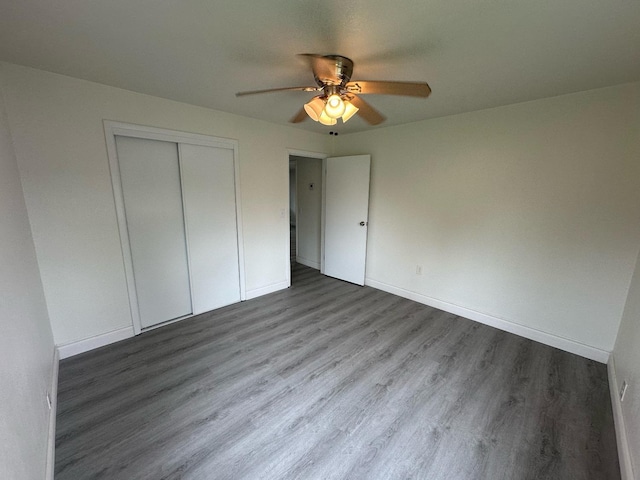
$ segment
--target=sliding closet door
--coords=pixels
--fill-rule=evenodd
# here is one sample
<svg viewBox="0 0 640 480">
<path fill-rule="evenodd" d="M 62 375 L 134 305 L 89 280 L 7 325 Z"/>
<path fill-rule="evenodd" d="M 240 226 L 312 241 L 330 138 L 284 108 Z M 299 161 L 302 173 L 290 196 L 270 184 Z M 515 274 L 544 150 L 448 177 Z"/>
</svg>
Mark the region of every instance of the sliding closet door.
<svg viewBox="0 0 640 480">
<path fill-rule="evenodd" d="M 186 144 L 180 144 L 180 159 L 192 285 L 192 298 L 194 315 L 240 301 L 240 287 L 235 185 L 234 154 L 232 149 Z"/>
<path fill-rule="evenodd" d="M 132 259 L 138 308 L 142 328 L 191 314 L 192 310 L 184 222 L 178 155 L 178 144 L 146 139 L 116 136 L 116 144 L 127 226 Z"/>
</svg>

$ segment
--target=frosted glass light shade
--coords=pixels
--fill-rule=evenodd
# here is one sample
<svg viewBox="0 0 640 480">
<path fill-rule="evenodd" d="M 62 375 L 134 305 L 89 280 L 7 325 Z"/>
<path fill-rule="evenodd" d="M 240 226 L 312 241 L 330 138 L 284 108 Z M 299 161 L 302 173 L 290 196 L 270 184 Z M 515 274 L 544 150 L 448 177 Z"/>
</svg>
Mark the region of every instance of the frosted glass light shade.
<svg viewBox="0 0 640 480">
<path fill-rule="evenodd" d="M 345 102 L 344 102 L 346 107 L 345 110 L 344 114 L 342 115 L 342 119 L 343 123 L 345 123 L 354 115 L 360 110 L 351 103 L 347 101 Z"/>
<path fill-rule="evenodd" d="M 331 125 L 335 125 L 337 122 L 337 120 L 328 116 L 325 111 L 322 111 L 321 115 L 319 116 L 319 120 L 318 120 L 321 124 L 331 126 Z"/>
<path fill-rule="evenodd" d="M 319 121 L 320 117 L 323 112 L 325 106 L 325 102 L 323 100 L 320 96 L 316 96 L 309 102 L 304 105 L 304 108 L 309 117 L 315 121 Z"/>
<path fill-rule="evenodd" d="M 340 118 L 344 113 L 346 108 L 345 103 L 338 94 L 333 94 L 328 97 L 326 105 L 324 110 L 327 116 L 334 119 Z"/>
</svg>

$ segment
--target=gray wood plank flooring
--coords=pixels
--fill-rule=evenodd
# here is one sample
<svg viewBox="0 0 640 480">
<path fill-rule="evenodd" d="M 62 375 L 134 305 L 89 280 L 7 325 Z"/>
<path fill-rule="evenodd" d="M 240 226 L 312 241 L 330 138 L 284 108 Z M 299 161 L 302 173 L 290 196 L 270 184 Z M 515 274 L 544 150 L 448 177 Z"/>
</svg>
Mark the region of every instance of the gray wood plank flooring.
<svg viewBox="0 0 640 480">
<path fill-rule="evenodd" d="M 184 321 L 60 362 L 56 448 L 56 479 L 529 479 L 620 479 L 605 366 L 390 294 L 324 277 L 311 268 L 295 265 L 292 288 Z"/>
</svg>

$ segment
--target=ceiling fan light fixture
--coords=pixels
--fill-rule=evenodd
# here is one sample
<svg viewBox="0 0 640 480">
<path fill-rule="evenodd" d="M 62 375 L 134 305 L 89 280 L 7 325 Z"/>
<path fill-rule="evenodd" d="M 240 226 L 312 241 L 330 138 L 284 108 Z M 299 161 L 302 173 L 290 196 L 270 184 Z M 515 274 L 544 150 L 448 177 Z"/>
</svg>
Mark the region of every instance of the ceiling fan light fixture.
<svg viewBox="0 0 640 480">
<path fill-rule="evenodd" d="M 272 92 L 292 91 L 315 92 L 320 92 L 300 109 L 290 120 L 291 123 L 300 123 L 308 116 L 312 119 L 325 125 L 335 125 L 340 117 L 345 124 L 356 112 L 368 125 L 379 125 L 386 118 L 371 105 L 359 96 L 366 94 L 392 95 L 427 98 L 431 93 L 431 87 L 425 82 L 387 81 L 382 80 L 368 81 L 351 81 L 353 70 L 353 61 L 345 56 L 337 55 L 301 54 L 311 68 L 316 85 L 312 86 L 304 86 L 273 88 L 240 92 L 235 93 L 237 97 Z"/>
<path fill-rule="evenodd" d="M 345 123 L 359 111 L 359 108 L 355 107 L 351 102 L 347 101 L 345 101 L 345 111 L 343 115 L 342 114 L 342 119 L 343 123 Z"/>
<path fill-rule="evenodd" d="M 327 116 L 334 119 L 340 118 L 345 112 L 346 107 L 345 103 L 342 99 L 338 94 L 333 94 L 328 97 L 326 105 L 324 110 Z"/>
<path fill-rule="evenodd" d="M 324 110 L 325 106 L 325 102 L 321 96 L 316 96 L 310 101 L 304 105 L 304 108 L 309 117 L 315 121 L 319 121 L 320 117 Z"/>
<path fill-rule="evenodd" d="M 338 121 L 334 118 L 329 117 L 326 112 L 327 111 L 322 111 L 321 115 L 320 115 L 318 120 L 321 124 L 331 126 L 336 124 Z"/>
</svg>

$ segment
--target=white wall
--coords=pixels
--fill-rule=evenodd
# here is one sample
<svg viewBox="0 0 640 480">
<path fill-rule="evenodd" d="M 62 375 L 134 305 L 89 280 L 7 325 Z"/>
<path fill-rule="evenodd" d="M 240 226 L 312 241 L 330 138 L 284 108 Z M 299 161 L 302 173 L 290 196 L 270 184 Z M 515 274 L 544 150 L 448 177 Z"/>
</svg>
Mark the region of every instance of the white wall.
<svg viewBox="0 0 640 480">
<path fill-rule="evenodd" d="M 38 269 L 34 247 L 17 166 L 5 112 L 4 99 L 0 91 L 0 479 L 45 479 L 50 412 L 46 402 L 46 392 L 51 390 L 54 355 L 54 344 Z"/>
<path fill-rule="evenodd" d="M 604 358 L 612 350 L 640 243 L 640 171 L 638 126 L 640 122 L 640 84 L 630 84 L 393 127 L 337 137 L 340 155 L 372 153 L 372 164 L 367 279 L 409 294 L 415 293 L 430 302 L 464 308 L 488 317 L 571 341 L 571 345 L 594 347 Z M 416 264 L 423 265 L 423 275 L 416 275 Z"/>
<path fill-rule="evenodd" d="M 236 139 L 239 143 L 239 149 L 247 296 L 287 286 L 288 270 L 288 149 L 324 151 L 328 141 L 321 135 L 149 96 L 10 64 L 0 64 L 0 81 L 5 90 L 7 110 L 32 228 L 43 284 L 56 344 L 64 344 L 129 327 L 131 322 L 103 129 L 105 119 Z"/>
<path fill-rule="evenodd" d="M 617 381 L 616 390 L 621 387 L 623 381 L 627 381 L 628 385 L 624 400 L 621 405 L 624 424 L 633 471 L 640 476 L 640 255 L 636 263 L 635 272 L 631 284 L 613 354 L 615 369 L 615 377 Z M 632 475 L 628 478 L 640 478 Z M 618 429 L 622 425 L 617 425 Z"/>
<path fill-rule="evenodd" d="M 371 153 L 373 161 L 367 273 L 368 279 L 606 351 L 613 347 L 640 241 L 640 168 L 637 129 L 640 113 L 640 84 L 632 84 L 576 94 L 333 138 L 338 154 Z M 13 65 L 0 64 L 0 76 L 43 283 L 56 343 L 63 344 L 131 326 L 102 122 L 107 119 L 238 139 L 239 146 L 247 291 L 260 293 L 287 283 L 288 149 L 326 151 L 330 146 L 325 136 Z M 415 275 L 415 264 L 422 264 L 424 275 Z"/>
<path fill-rule="evenodd" d="M 321 258 L 321 223 L 322 201 L 322 160 L 315 158 L 296 157 L 297 169 L 297 202 L 298 206 L 297 233 L 298 238 L 297 259 L 299 263 L 319 269 Z M 313 191 L 309 187 L 310 183 L 314 185 Z"/>
</svg>

